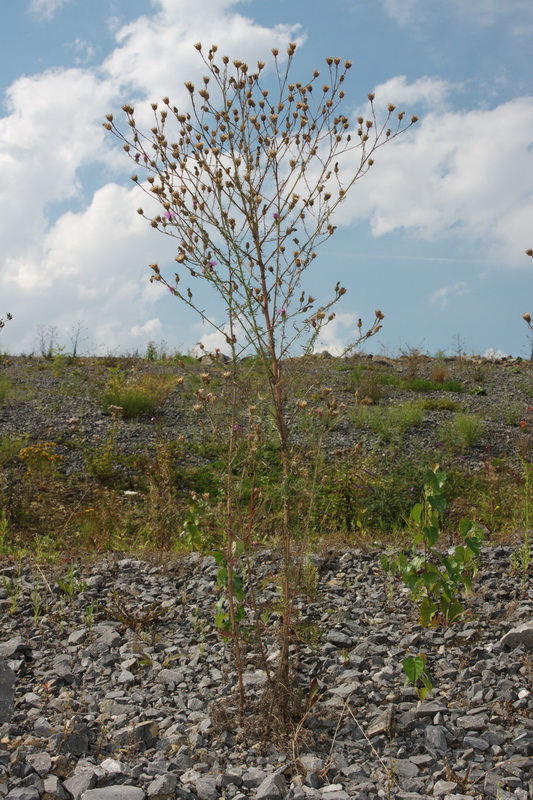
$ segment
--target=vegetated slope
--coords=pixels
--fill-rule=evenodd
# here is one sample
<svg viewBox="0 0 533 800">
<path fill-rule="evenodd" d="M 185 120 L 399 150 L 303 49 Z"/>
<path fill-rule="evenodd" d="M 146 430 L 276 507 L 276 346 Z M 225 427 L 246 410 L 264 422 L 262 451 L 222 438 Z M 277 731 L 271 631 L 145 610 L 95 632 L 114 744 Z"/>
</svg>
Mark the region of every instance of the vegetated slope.
<svg viewBox="0 0 533 800">
<path fill-rule="evenodd" d="M 224 436 L 219 440 L 213 433 L 213 425 L 222 430 L 228 414 L 228 380 L 222 374 L 226 367 L 218 362 L 185 363 L 172 360 L 159 362 L 136 359 L 78 359 L 71 364 L 61 360 L 14 358 L 4 363 L 1 374 L 4 398 L 0 410 L 2 485 L 1 503 L 13 529 L 43 535 L 45 520 L 56 530 L 62 528 L 66 542 L 80 519 L 84 523 L 107 505 L 112 518 L 125 508 L 124 492 L 136 492 L 145 499 L 155 484 L 161 485 L 163 471 L 179 493 L 213 491 L 224 455 Z M 530 362 L 515 359 L 493 362 L 479 358 L 432 359 L 416 354 L 396 360 L 362 355 L 343 360 L 317 356 L 290 360 L 286 366 L 288 404 L 295 408 L 291 429 L 296 447 L 309 453 L 325 411 L 330 415 L 323 442 L 327 456 L 323 466 L 325 493 L 332 490 L 339 505 L 341 476 L 352 475 L 351 485 L 368 529 L 395 527 L 420 487 L 424 469 L 437 462 L 453 472 L 458 516 L 473 505 L 478 515 L 488 514 L 492 534 L 520 526 L 504 519 L 507 510 L 498 493 L 511 485 L 519 495 L 509 496 L 509 508 L 520 503 L 524 472 L 532 459 L 533 397 L 533 368 Z M 105 391 L 112 383 L 143 388 L 156 397 L 149 411 L 126 418 L 104 404 Z M 261 392 L 253 360 L 242 363 L 242 382 L 253 401 Z M 354 529 L 352 511 L 343 507 L 328 525 Z M 206 416 L 204 397 L 209 392 L 218 399 Z M 268 441 L 269 424 L 260 407 L 257 411 Z M 381 501 L 380 486 L 390 499 L 388 508 Z M 102 547 L 97 530 L 91 545 Z M 395 521 L 389 513 L 391 506 L 400 517 Z M 403 495 L 394 507 L 394 493 Z M 364 474 L 363 484 L 355 478 Z"/>
</svg>

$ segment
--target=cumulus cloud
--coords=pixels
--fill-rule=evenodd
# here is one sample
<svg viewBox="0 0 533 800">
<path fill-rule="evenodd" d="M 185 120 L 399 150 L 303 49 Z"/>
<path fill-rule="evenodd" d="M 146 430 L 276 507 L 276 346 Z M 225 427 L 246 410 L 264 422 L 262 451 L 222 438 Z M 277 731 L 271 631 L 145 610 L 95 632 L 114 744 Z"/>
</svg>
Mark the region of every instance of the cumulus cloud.
<svg viewBox="0 0 533 800">
<path fill-rule="evenodd" d="M 456 282 L 455 284 L 448 286 L 441 287 L 430 295 L 429 301 L 432 306 L 437 304 L 444 308 L 448 306 L 449 300 L 451 295 L 459 296 L 463 296 L 469 293 L 469 287 L 467 282 Z"/>
<path fill-rule="evenodd" d="M 333 320 L 324 327 L 321 332 L 319 337 L 315 343 L 314 350 L 315 353 L 326 351 L 333 356 L 338 356 L 344 353 L 349 346 L 357 339 L 358 333 L 357 323 L 358 315 L 353 312 L 338 312 Z"/>
<path fill-rule="evenodd" d="M 116 35 L 118 45 L 104 63 L 103 68 L 110 80 L 128 89 L 133 97 L 140 95 L 156 101 L 167 94 L 176 105 L 189 95 L 183 86 L 184 80 L 198 81 L 206 71 L 200 57 L 193 48 L 195 43 L 202 42 L 206 52 L 212 44 L 223 44 L 224 54 L 254 63 L 267 57 L 275 45 L 283 52 L 289 41 L 301 42 L 300 26 L 279 24 L 271 27 L 262 26 L 234 11 L 236 0 L 197 0 L 192 14 L 188 3 L 177 3 L 173 0 L 157 0 L 158 12 L 151 17 L 144 16 L 123 27 Z"/>
<path fill-rule="evenodd" d="M 32 0 L 30 7 L 30 11 L 36 15 L 48 20 L 52 19 L 56 12 L 69 2 L 72 0 Z"/>
<path fill-rule="evenodd" d="M 477 244 L 479 255 L 505 266 L 524 266 L 523 249 L 527 246 L 533 209 L 533 98 L 519 98 L 490 109 L 463 111 L 435 110 L 425 115 L 408 134 L 378 152 L 375 164 L 364 180 L 364 187 L 356 188 L 340 210 L 339 222 L 346 225 L 356 219 L 369 219 L 374 235 L 379 236 L 400 229 L 427 240 L 448 236 L 459 236 L 471 244 Z M 377 97 L 382 89 L 378 86 L 375 90 Z"/>
</svg>

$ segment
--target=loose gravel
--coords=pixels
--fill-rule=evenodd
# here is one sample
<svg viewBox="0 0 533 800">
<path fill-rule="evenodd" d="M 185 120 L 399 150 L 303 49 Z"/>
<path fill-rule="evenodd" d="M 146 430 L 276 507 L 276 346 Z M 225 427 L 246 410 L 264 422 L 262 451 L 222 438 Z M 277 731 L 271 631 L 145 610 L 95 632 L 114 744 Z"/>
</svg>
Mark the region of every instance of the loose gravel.
<svg viewBox="0 0 533 800">
<path fill-rule="evenodd" d="M 312 679 L 317 678 L 321 695 L 294 741 L 262 743 L 254 734 L 254 724 L 238 725 L 232 650 L 222 641 L 213 623 L 217 566 L 213 558 L 194 554 L 170 564 L 116 557 L 75 568 L 75 564 L 47 567 L 0 562 L 0 721 L 0 796 L 12 800 L 156 800 L 183 799 L 332 800 L 391 798 L 406 800 L 433 797 L 455 800 L 466 797 L 528 800 L 533 794 L 533 596 L 528 575 L 513 569 L 512 549 L 503 546 L 483 549 L 481 568 L 467 603 L 468 617 L 450 628 L 424 629 L 418 626 L 416 609 L 402 584 L 391 582 L 379 567 L 378 553 L 354 550 L 311 557 L 317 578 L 316 592 L 302 602 L 293 645 L 295 684 L 306 698 Z M 434 689 L 422 703 L 412 687 L 404 687 L 401 659 L 425 651 Z M 265 677 L 251 653 L 246 662 L 245 683 L 249 698 L 260 698 Z M 264 600 L 272 596 L 273 555 L 267 551 L 256 555 Z M 270 656 L 275 663 L 278 642 L 268 639 Z M 220 725 L 220 701 L 232 724 Z"/>
</svg>

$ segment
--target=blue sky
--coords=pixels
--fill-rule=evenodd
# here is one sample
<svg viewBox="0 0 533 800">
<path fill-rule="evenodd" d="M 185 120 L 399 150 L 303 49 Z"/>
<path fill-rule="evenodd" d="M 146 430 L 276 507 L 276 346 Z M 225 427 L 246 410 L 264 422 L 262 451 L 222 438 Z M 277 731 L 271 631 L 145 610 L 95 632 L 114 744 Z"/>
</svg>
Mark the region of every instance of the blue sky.
<svg viewBox="0 0 533 800">
<path fill-rule="evenodd" d="M 355 188 L 337 216 L 338 232 L 320 252 L 306 278 L 313 293 L 325 299 L 338 278 L 349 290 L 320 346 L 335 351 L 348 342 L 358 316 L 371 320 L 375 307 L 386 313 L 383 330 L 365 349 L 393 354 L 411 347 L 453 353 L 459 340 L 467 352 L 484 353 L 488 348 L 520 356 L 530 354 L 523 312 L 533 312 L 533 260 L 523 254 L 533 243 L 533 6 L 529 0 L 366 0 L 147 0 L 4 0 L 0 37 L 0 317 L 11 311 L 14 320 L 2 331 L 1 347 L 15 353 L 35 350 L 38 327 L 56 326 L 60 341 L 68 346 L 68 333 L 81 322 L 98 353 L 144 351 L 150 339 L 186 351 L 202 339 L 209 347 L 218 343 L 178 301 L 148 282 L 148 263 L 173 264 L 173 243 L 150 229 L 135 212 L 141 197 L 129 178 L 132 170 L 119 145 L 101 128 L 104 115 L 134 101 L 138 120 L 149 120 L 149 103 L 168 94 L 178 107 L 185 99 L 184 81 L 198 79 L 203 72 L 194 42 L 218 43 L 220 52 L 249 61 L 267 57 L 272 47 L 298 41 L 293 77 L 304 79 L 331 54 L 355 62 L 346 87 L 348 112 L 362 108 L 370 90 L 382 104 L 393 102 L 421 120 L 407 136 L 381 151 L 371 172 Z M 211 316 L 220 322 L 222 310 L 214 305 Z"/>
</svg>

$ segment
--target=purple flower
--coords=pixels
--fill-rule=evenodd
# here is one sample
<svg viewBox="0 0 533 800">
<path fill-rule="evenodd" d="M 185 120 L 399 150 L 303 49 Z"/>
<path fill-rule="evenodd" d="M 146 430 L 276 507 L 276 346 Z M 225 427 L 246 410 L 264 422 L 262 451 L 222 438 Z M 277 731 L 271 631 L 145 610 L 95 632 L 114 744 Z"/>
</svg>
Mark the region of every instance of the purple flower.
<svg viewBox="0 0 533 800">
<path fill-rule="evenodd" d="M 279 214 L 278 212 L 274 212 L 273 215 L 274 220 L 277 222 L 279 218 Z"/>
<path fill-rule="evenodd" d="M 217 264 L 217 262 L 213 260 L 209 261 L 209 266 L 212 268 L 216 266 Z"/>
<path fill-rule="evenodd" d="M 277 312 L 279 316 L 286 316 L 287 313 L 287 309 L 285 307 L 281 307 Z"/>
<path fill-rule="evenodd" d="M 163 219 L 165 219 L 171 222 L 175 219 L 176 219 L 176 214 L 172 209 L 168 209 L 163 215 Z"/>
</svg>

